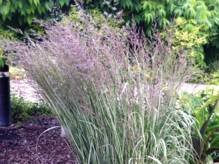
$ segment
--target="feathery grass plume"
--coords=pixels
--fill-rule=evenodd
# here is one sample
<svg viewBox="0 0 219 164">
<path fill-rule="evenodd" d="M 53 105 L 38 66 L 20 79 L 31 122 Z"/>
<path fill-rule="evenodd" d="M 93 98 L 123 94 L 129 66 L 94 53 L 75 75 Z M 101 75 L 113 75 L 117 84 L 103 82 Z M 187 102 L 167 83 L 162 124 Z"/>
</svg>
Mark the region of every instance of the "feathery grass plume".
<svg viewBox="0 0 219 164">
<path fill-rule="evenodd" d="M 95 164 L 140 164 L 151 163 L 178 164 L 193 163 L 195 159 L 192 154 L 192 143 L 191 139 L 192 127 L 194 121 L 188 110 L 184 111 L 176 107 L 176 90 L 179 84 L 185 80 L 188 76 L 189 67 L 184 59 L 184 54 L 172 51 L 171 43 L 162 40 L 158 34 L 150 41 L 139 39 L 137 34 L 118 29 L 114 30 L 104 26 L 97 30 L 92 24 L 92 20 L 88 19 L 83 15 L 85 26 L 80 32 L 75 26 L 70 23 L 64 25 L 59 23 L 55 26 L 50 27 L 47 32 L 48 39 L 32 48 L 27 55 L 30 71 L 33 76 L 42 89 L 46 98 L 55 111 L 61 123 L 65 128 L 69 139 L 72 143 L 72 147 L 76 149 L 80 163 Z"/>
</svg>

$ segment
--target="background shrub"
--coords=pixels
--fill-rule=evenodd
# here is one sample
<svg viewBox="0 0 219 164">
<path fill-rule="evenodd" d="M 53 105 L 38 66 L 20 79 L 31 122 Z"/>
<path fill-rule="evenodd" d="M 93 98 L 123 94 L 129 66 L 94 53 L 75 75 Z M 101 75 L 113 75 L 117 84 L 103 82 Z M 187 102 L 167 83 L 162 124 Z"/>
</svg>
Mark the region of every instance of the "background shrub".
<svg viewBox="0 0 219 164">
<path fill-rule="evenodd" d="M 52 7 L 56 4 L 62 6 L 66 4 L 68 4 L 69 0 L 54 0 L 56 1 L 50 0 L 27 0 L 0 0 L 0 19 L 1 23 L 2 21 L 6 23 L 6 24 L 10 24 L 14 26 L 23 26 L 27 24 L 31 24 L 33 19 L 43 15 L 50 11 Z"/>
<path fill-rule="evenodd" d="M 194 130 L 193 139 L 193 144 L 196 151 L 196 155 L 198 156 L 199 160 L 205 163 L 206 163 L 208 158 L 210 157 L 211 158 L 215 161 L 219 161 L 219 140 L 218 136 L 219 122 L 219 94 L 209 90 L 195 96 L 193 95 L 184 94 L 181 98 L 181 104 L 188 109 L 190 108 L 192 111 L 196 119 L 196 126 L 193 128 L 197 130 L 196 133 Z"/>
<path fill-rule="evenodd" d="M 12 110 L 12 122 L 16 123 L 19 122 L 24 121 L 34 116 L 47 115 L 51 115 L 52 113 L 48 106 L 46 104 L 38 103 L 34 103 L 26 101 L 22 98 L 14 97 L 12 97 L 12 102 L 11 106 Z"/>
<path fill-rule="evenodd" d="M 198 22 L 193 19 L 186 19 L 182 17 L 177 17 L 173 22 L 168 28 L 169 33 L 173 34 L 173 38 L 174 48 L 177 49 L 185 49 L 183 50 L 187 52 L 187 60 L 191 62 L 194 66 L 202 69 L 206 69 L 205 57 L 204 50 L 204 45 L 208 43 L 209 35 L 208 30 L 209 30 L 208 26 L 205 25 L 207 24 L 202 24 L 196 23 Z M 165 36 L 166 31 L 162 32 Z"/>
<path fill-rule="evenodd" d="M 181 18 L 185 22 L 177 26 L 174 26 L 176 35 L 180 36 L 175 38 L 175 42 L 180 43 L 182 41 L 181 48 L 188 49 L 189 45 L 189 51 L 188 56 L 189 60 L 193 60 L 195 66 L 200 68 L 204 70 L 207 68 L 205 64 L 207 63 L 209 67 L 213 62 L 219 58 L 218 44 L 219 10 L 219 1 L 217 0 L 213 1 L 209 0 L 164 0 L 160 1 L 156 0 L 107 0 L 103 1 L 99 0 L 84 0 L 85 6 L 88 8 L 98 8 L 108 17 L 115 17 L 115 19 L 117 15 L 122 15 L 124 19 L 127 23 L 131 23 L 134 21 L 139 29 L 144 29 L 145 33 L 150 36 L 153 32 L 153 28 L 156 28 L 160 30 L 167 28 L 173 24 L 175 24 L 175 19 Z"/>
<path fill-rule="evenodd" d="M 91 7 L 95 8 L 99 8 L 103 11 L 109 12 L 114 10 L 114 11 L 118 11 L 123 10 L 125 19 L 127 16 L 127 21 L 131 21 L 130 18 L 133 18 L 137 24 L 146 26 L 142 26 L 149 32 L 152 31 L 153 26 L 155 22 L 157 28 L 162 28 L 166 26 L 171 23 L 174 18 L 182 17 L 186 19 L 195 19 L 199 23 L 205 23 L 209 26 L 219 23 L 217 15 L 218 15 L 218 1 L 213 1 L 215 2 L 210 1 L 196 0 L 192 1 L 188 0 L 182 0 L 178 1 L 174 0 L 165 0 L 161 1 L 153 0 L 150 1 L 146 0 L 115 0 L 111 1 L 111 0 L 102 1 L 84 0 L 85 4 Z"/>
</svg>

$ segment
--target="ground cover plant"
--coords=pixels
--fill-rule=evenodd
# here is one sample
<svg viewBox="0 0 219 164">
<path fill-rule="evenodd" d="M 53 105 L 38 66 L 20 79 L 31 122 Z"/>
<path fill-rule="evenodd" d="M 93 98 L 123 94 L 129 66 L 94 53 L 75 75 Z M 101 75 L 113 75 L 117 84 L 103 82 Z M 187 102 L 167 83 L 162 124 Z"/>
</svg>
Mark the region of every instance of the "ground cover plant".
<svg viewBox="0 0 219 164">
<path fill-rule="evenodd" d="M 0 49 L 0 68 L 4 66 L 4 62 L 3 51 L 4 50 Z"/>
<path fill-rule="evenodd" d="M 32 117 L 43 116 L 41 115 L 47 116 L 51 116 L 53 115 L 52 112 L 46 104 L 41 102 L 42 103 L 34 103 L 26 101 L 22 98 L 17 97 L 13 96 L 11 102 L 11 112 L 12 110 L 11 118 L 13 123 L 16 123 L 25 121 L 31 118 Z"/>
<path fill-rule="evenodd" d="M 193 114 L 196 119 L 197 133 L 193 133 L 193 143 L 198 157 L 201 162 L 205 163 L 209 160 L 219 161 L 219 142 L 218 138 L 219 118 L 219 105 L 218 103 L 219 97 L 218 93 L 214 93 L 211 91 L 202 91 L 204 92 L 197 95 L 196 96 L 187 94 L 183 94 L 180 100 L 182 101 L 181 104 L 187 108 L 191 108 L 193 112 Z"/>
<path fill-rule="evenodd" d="M 94 25 L 91 17 L 87 16 L 81 10 L 80 15 L 84 25 L 83 29 L 77 28 L 77 24 L 66 21 L 50 28 L 47 32 L 48 39 L 39 44 L 32 42 L 33 46 L 29 51 L 27 58 L 29 69 L 33 77 L 42 88 L 44 95 L 56 113 L 61 123 L 64 127 L 68 138 L 77 152 L 79 162 L 86 163 L 195 163 L 195 159 L 193 155 L 192 138 L 192 127 L 195 122 L 193 118 L 189 113 L 177 108 L 176 91 L 178 85 L 189 77 L 186 71 L 190 71 L 185 59 L 185 54 L 171 50 L 171 43 L 160 39 L 159 33 L 154 37 L 154 41 L 150 41 L 142 39 L 134 32 L 129 32 L 118 29 L 112 29 L 104 25 L 97 29 Z"/>
</svg>

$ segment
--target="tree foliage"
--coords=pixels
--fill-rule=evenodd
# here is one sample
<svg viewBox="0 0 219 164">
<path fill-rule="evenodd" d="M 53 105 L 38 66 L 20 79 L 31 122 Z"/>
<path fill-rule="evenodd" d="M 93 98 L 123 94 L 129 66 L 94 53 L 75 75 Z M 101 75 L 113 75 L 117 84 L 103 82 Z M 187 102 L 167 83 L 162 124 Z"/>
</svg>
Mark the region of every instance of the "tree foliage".
<svg viewBox="0 0 219 164">
<path fill-rule="evenodd" d="M 161 28 L 165 27 L 170 24 L 173 19 L 179 17 L 183 17 L 187 19 L 195 19 L 199 23 L 204 23 L 210 27 L 211 27 L 215 24 L 219 24 L 218 16 L 219 12 L 218 10 L 219 2 L 218 0 L 214 1 L 210 0 L 107 0 L 103 1 L 99 0 L 85 0 L 85 4 L 94 7 L 98 7 L 107 12 L 115 13 L 118 11 L 123 10 L 125 18 L 129 20 L 131 16 L 138 24 L 144 24 L 146 29 L 150 31 L 154 24 Z M 111 12 L 114 10 L 115 12 Z"/>
<path fill-rule="evenodd" d="M 52 7 L 56 4 L 62 6 L 68 3 L 70 1 L 68 0 L 23 0 L 0 0 L 0 21 L 3 22 L 8 22 L 6 23 L 12 22 L 14 26 L 16 24 L 17 26 L 25 24 L 31 24 L 33 19 L 33 18 L 38 17 L 43 15 L 47 12 L 51 10 Z"/>
</svg>

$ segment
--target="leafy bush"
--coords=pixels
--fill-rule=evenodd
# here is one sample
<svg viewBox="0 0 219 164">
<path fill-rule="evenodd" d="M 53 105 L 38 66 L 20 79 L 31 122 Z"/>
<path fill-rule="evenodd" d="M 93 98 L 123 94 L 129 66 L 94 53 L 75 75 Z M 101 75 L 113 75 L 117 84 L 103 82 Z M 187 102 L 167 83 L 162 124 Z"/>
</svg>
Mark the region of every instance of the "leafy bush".
<svg viewBox="0 0 219 164">
<path fill-rule="evenodd" d="M 163 28 L 169 24 L 175 18 L 182 17 L 188 19 L 194 19 L 200 23 L 204 23 L 210 26 L 214 24 L 218 24 L 218 11 L 216 6 L 218 6 L 218 1 L 210 1 L 196 0 L 192 1 L 188 0 L 182 0 L 178 1 L 174 0 L 166 0 L 162 1 L 150 0 L 152 1 L 144 0 L 115 0 L 111 1 L 111 0 L 102 1 L 84 0 L 85 4 L 94 8 L 97 7 L 101 8 L 101 10 L 110 12 L 123 10 L 124 14 L 128 21 L 130 21 L 130 17 L 133 17 L 135 21 L 139 24 L 145 24 L 144 28 L 148 29 L 148 31 L 151 31 L 154 23 L 156 23 L 157 27 Z"/>
<path fill-rule="evenodd" d="M 70 1 L 68 0 L 54 0 L 56 1 L 50 0 L 27 0 L 29 1 L 23 0 L 16 0 L 18 1 L 12 0 L 0 0 L 0 21 L 7 22 L 12 22 L 15 26 L 26 24 L 31 24 L 33 19 L 39 16 L 41 16 L 47 13 L 53 7 L 54 3 L 57 3 L 59 5 L 63 6 L 63 5 L 68 3 Z"/>
<path fill-rule="evenodd" d="M 219 95 L 217 94 L 207 93 L 202 93 L 201 95 L 197 96 L 188 95 L 184 95 L 181 99 L 182 103 L 187 108 L 192 108 L 193 114 L 194 115 L 196 119 L 197 133 L 194 133 L 193 141 L 195 150 L 196 150 L 196 154 L 200 160 L 201 161 L 205 163 L 206 163 L 207 157 L 208 159 L 210 155 L 215 161 L 219 161 L 219 140 L 218 136 L 219 122 Z"/>
<path fill-rule="evenodd" d="M 153 32 L 154 27 L 161 30 L 166 28 L 168 29 L 175 21 L 175 19 L 179 19 L 183 20 L 180 25 L 173 25 L 176 33 L 175 43 L 176 42 L 185 49 L 189 49 L 188 58 L 194 59 L 194 64 L 200 68 L 206 69 L 205 61 L 208 65 L 210 61 L 215 60 L 216 57 L 218 61 L 218 48 L 215 49 L 218 42 L 219 12 L 219 1 L 203 0 L 164 0 L 160 1 L 154 0 L 103 0 L 105 1 L 97 0 L 84 0 L 85 6 L 88 8 L 99 8 L 107 16 L 118 15 L 122 15 L 125 20 L 129 23 L 136 22 L 138 27 L 145 30 L 146 34 L 150 36 Z M 206 44 L 208 49 L 205 52 L 203 46 Z"/>
<path fill-rule="evenodd" d="M 12 97 L 12 102 L 11 106 L 12 110 L 12 121 L 15 122 L 20 122 L 32 117 L 33 116 L 47 115 L 51 115 L 52 114 L 50 109 L 44 104 L 40 104 L 25 101 L 24 99 L 16 97 Z"/>
<path fill-rule="evenodd" d="M 0 47 L 0 67 L 1 69 L 4 65 L 4 59 L 3 55 L 4 53 L 2 49 Z"/>
<path fill-rule="evenodd" d="M 99 10 L 95 9 L 91 9 L 90 11 L 89 9 L 89 12 L 92 17 L 94 21 L 98 27 L 104 24 L 105 23 L 106 23 L 111 27 L 117 28 L 122 26 L 123 22 L 123 20 L 118 18 L 116 19 L 117 18 L 113 19 L 115 18 L 110 18 L 106 19 L 108 18 L 104 16 Z"/>
<path fill-rule="evenodd" d="M 15 36 L 15 33 L 8 29 L 6 29 L 0 25 L 0 39 L 7 39 L 14 40 Z"/>
<path fill-rule="evenodd" d="M 206 68 L 206 65 L 204 61 L 204 50 L 203 46 L 208 42 L 208 38 L 209 36 L 207 32 L 210 29 L 205 24 L 201 24 L 197 23 L 198 22 L 193 19 L 189 19 L 189 20 L 182 17 L 179 17 L 175 19 L 173 24 L 168 28 L 168 31 L 173 34 L 174 34 L 173 39 L 175 49 L 183 49 L 187 51 L 187 60 L 192 62 L 194 66 L 198 67 L 199 68 Z M 164 36 L 166 32 L 167 31 L 164 31 Z"/>
<path fill-rule="evenodd" d="M 171 24 L 167 28 L 169 32 L 170 33 L 166 34 L 167 30 L 164 30 L 163 33 L 164 37 L 166 35 L 168 36 L 173 35 L 172 39 L 173 39 L 174 44 L 173 42 L 175 49 L 183 49 L 187 51 L 187 57 L 188 61 L 191 61 L 195 67 L 202 68 L 202 69 L 206 68 L 205 60 L 204 47 L 203 47 L 207 42 L 208 44 L 209 34 L 209 25 L 204 22 L 200 22 L 198 21 L 194 18 L 186 18 L 182 16 L 173 20 Z M 107 19 L 99 10 L 95 8 L 96 9 L 91 9 L 87 10 L 91 13 L 91 15 L 98 29 L 102 24 L 108 24 L 109 26 L 116 27 L 120 27 L 125 24 L 124 23 L 121 19 L 115 19 L 117 18 L 112 19 L 111 17 Z M 76 8 L 72 8 L 72 9 L 69 15 L 70 15 L 71 20 L 75 22 L 81 22 L 81 20 L 77 12 L 78 12 Z M 83 28 L 83 25 L 80 27 Z"/>
<path fill-rule="evenodd" d="M 96 9 L 90 9 L 87 11 L 90 16 L 92 20 L 92 24 L 98 29 L 100 29 L 101 26 L 105 26 L 103 25 L 106 24 L 111 27 L 116 28 L 121 28 L 123 23 L 122 19 L 120 19 L 106 18 L 100 10 Z M 84 21 L 79 12 L 81 11 L 77 8 L 77 6 L 72 5 L 69 12 L 68 17 L 74 24 L 77 24 L 80 29 L 83 30 L 84 26 L 83 20 Z M 67 18 L 64 18 L 64 22 L 65 20 Z"/>
<path fill-rule="evenodd" d="M 7 56 L 6 56 L 4 51 L 1 47 L 0 45 L 0 67 L 1 71 L 7 71 L 8 69 L 7 63 L 8 65 L 7 60 Z"/>
<path fill-rule="evenodd" d="M 93 27 L 92 20 L 88 19 L 83 15 L 85 19 L 85 27 L 82 31 L 73 25 L 67 23 L 65 26 L 58 24 L 47 31 L 49 39 L 44 41 L 41 45 L 36 44 L 29 52 L 27 56 L 29 63 L 29 69 L 35 79 L 42 88 L 48 101 L 55 111 L 60 121 L 66 129 L 66 133 L 77 151 L 79 159 L 81 163 L 143 163 L 189 163 L 193 161 L 191 142 L 191 128 L 194 123 L 194 121 L 190 115 L 184 111 L 176 108 L 175 90 L 180 82 L 184 81 L 186 77 L 184 74 L 190 70 L 184 59 L 182 54 L 172 51 L 171 46 L 159 39 L 159 35 L 155 38 L 153 44 L 148 41 L 139 39 L 137 34 L 121 31 L 117 31 L 102 25 L 100 30 Z M 130 43 L 133 47 L 130 53 Z"/>
<path fill-rule="evenodd" d="M 219 70 L 215 72 L 212 74 L 212 79 L 209 81 L 208 81 L 210 84 L 219 85 Z"/>
</svg>

